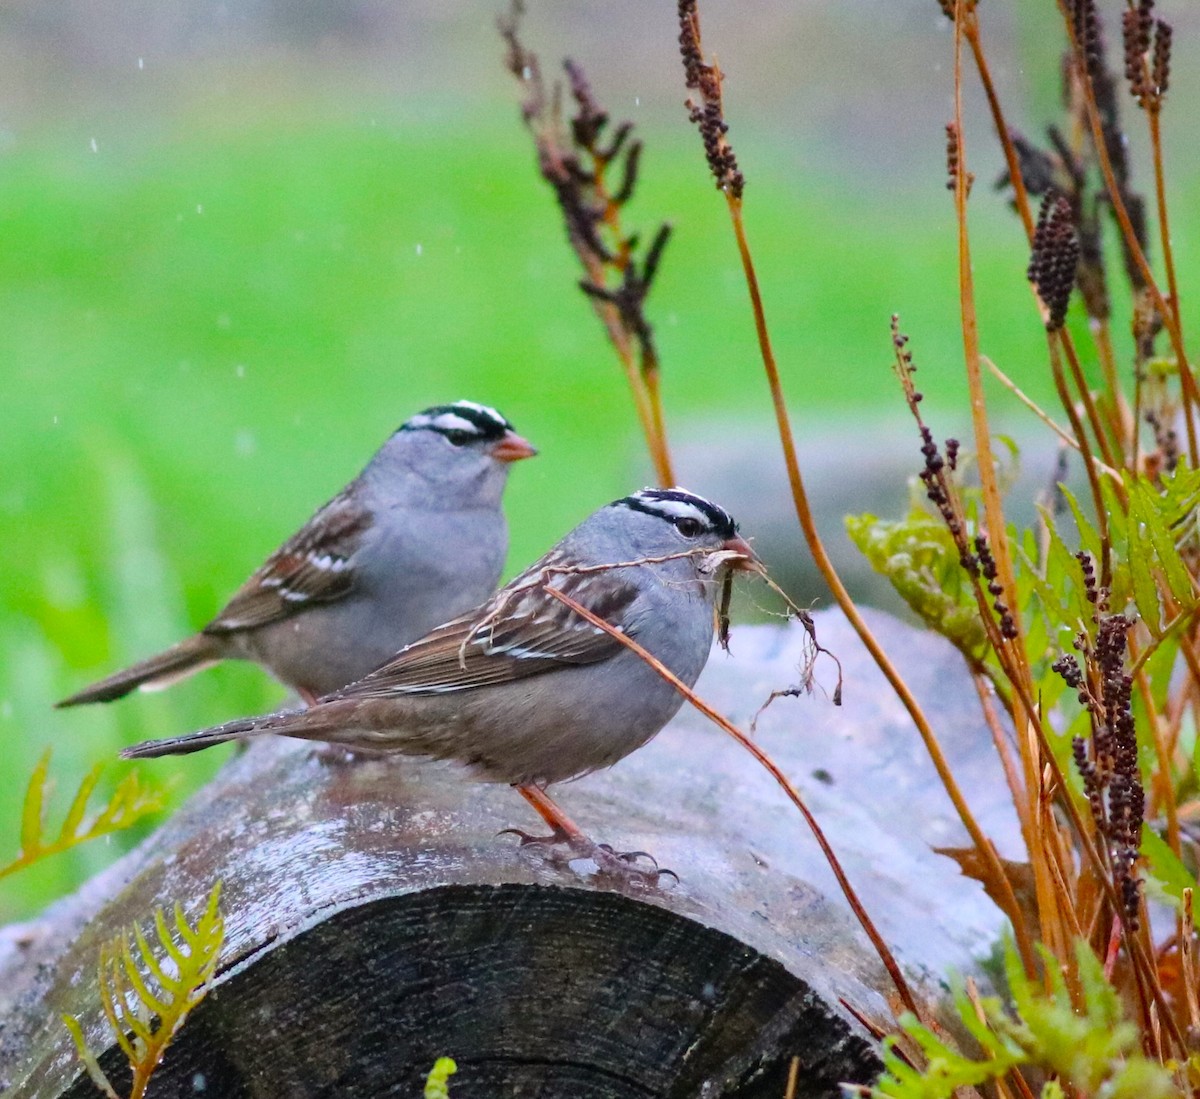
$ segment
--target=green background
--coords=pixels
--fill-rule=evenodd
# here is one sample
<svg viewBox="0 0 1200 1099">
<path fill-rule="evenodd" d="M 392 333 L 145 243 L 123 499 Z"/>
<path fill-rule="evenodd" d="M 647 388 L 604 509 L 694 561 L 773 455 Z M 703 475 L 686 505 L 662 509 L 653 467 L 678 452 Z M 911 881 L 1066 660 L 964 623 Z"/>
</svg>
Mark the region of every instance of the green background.
<svg viewBox="0 0 1200 1099">
<path fill-rule="evenodd" d="M 0 592 L 0 834 L 16 839 L 21 793 L 39 753 L 51 745 L 58 806 L 90 765 L 141 737 L 167 735 L 276 705 L 283 692 L 251 666 L 221 666 L 165 693 L 59 713 L 51 701 L 201 625 L 261 559 L 349 478 L 400 421 L 426 404 L 466 397 L 497 405 L 542 452 L 514 470 L 508 497 L 512 574 L 594 507 L 641 484 L 647 468 L 621 374 L 584 297 L 550 192 L 539 178 L 490 27 L 471 17 L 467 34 L 442 26 L 427 53 L 402 36 L 376 44 L 362 72 L 307 39 L 272 50 L 283 31 L 233 60 L 221 50 L 135 67 L 133 51 L 62 86 L 28 76 L 0 153 L 0 508 L 4 553 Z M 839 94 L 830 61 L 874 29 L 864 9 L 806 64 L 784 51 L 759 59 L 725 4 L 704 31 L 719 53 L 725 32 L 746 76 L 744 97 L 728 58 L 731 132 L 747 177 L 746 213 L 781 367 L 800 431 L 830 415 L 861 414 L 864 428 L 846 439 L 848 473 L 878 414 L 901 407 L 889 364 L 888 315 L 901 311 L 933 416 L 957 432 L 965 423 L 951 200 L 943 185 L 950 40 L 931 2 L 905 31 L 909 60 L 881 34 L 874 44 L 884 68 Z M 650 231 L 665 218 L 676 227 L 648 310 L 658 329 L 669 425 L 712 424 L 714 447 L 775 447 L 750 313 L 725 210 L 684 117 L 669 18 L 646 30 L 660 68 L 631 104 L 639 54 L 623 68 L 580 4 L 577 19 L 535 6 L 526 33 L 550 66 L 561 38 L 592 71 L 598 95 L 639 120 L 648 145 L 630 221 Z M 1033 395 L 1049 401 L 1043 339 L 1024 278 L 1027 253 L 1016 220 L 990 186 L 999 162 L 975 96 L 968 131 L 979 179 L 971 206 L 983 349 Z M 0 918 L 25 916 L 136 841 L 138 831 L 68 853 L 0 884 Z M 1043 61 L 1038 36 L 1000 26 L 1005 88 L 1032 129 L 1052 109 L 1052 93 L 1018 72 L 1018 60 Z M 1195 173 L 1186 162 L 1172 176 L 1183 286 L 1191 285 L 1200 206 Z M 217 751 L 142 766 L 147 781 L 172 784 L 174 803 L 212 774 L 224 756 Z M 1167 113 L 1168 140 L 1183 146 L 1188 125 Z M 3 41 L 20 43 L 27 28 L 6 26 Z"/>
</svg>

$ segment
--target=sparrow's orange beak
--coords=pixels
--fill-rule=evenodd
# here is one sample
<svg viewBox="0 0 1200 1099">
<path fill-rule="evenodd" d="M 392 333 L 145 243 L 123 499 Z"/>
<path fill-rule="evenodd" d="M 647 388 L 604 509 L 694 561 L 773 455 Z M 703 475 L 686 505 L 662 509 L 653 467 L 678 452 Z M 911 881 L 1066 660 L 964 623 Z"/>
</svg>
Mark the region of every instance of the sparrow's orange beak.
<svg viewBox="0 0 1200 1099">
<path fill-rule="evenodd" d="M 728 567 L 735 571 L 755 571 L 761 567 L 761 563 L 750 545 L 739 534 L 722 542 L 722 550 L 742 555 L 743 560 L 730 560 Z"/>
<path fill-rule="evenodd" d="M 527 440 L 510 429 L 505 434 L 491 449 L 491 456 L 498 461 L 505 462 L 513 462 L 534 456 L 539 452 Z"/>
</svg>

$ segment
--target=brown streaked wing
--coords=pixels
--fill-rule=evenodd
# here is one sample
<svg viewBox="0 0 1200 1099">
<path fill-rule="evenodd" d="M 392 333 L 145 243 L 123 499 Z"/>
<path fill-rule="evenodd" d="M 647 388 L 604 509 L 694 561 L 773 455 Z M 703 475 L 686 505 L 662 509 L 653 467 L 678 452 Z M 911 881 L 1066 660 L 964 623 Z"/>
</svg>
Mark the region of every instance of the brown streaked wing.
<svg viewBox="0 0 1200 1099">
<path fill-rule="evenodd" d="M 541 591 L 536 576 L 547 563 L 544 558 L 480 609 L 445 624 L 400 652 L 395 658 L 359 682 L 344 688 L 331 697 L 376 698 L 396 694 L 427 694 L 465 690 L 526 678 L 565 666 L 593 663 L 611 658 L 623 648 L 620 642 Z M 549 579 L 553 585 L 619 628 L 639 592 L 634 585 L 611 571 L 586 574 L 556 574 Z M 489 622 L 486 615 L 499 607 L 499 613 Z"/>
<path fill-rule="evenodd" d="M 242 586 L 203 631 L 209 634 L 225 634 L 256 628 L 288 617 L 316 603 L 328 603 L 349 594 L 354 585 L 354 572 L 350 562 L 372 520 L 371 513 L 343 492 L 320 509 L 313 518 L 272 555 Z"/>
</svg>

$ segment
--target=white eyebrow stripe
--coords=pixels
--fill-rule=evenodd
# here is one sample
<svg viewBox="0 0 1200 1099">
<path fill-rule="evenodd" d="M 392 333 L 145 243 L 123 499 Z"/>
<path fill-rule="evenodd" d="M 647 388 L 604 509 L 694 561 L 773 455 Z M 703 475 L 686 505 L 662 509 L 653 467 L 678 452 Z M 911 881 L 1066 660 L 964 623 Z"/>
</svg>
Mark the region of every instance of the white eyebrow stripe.
<svg viewBox="0 0 1200 1099">
<path fill-rule="evenodd" d="M 447 412 L 439 415 L 430 422 L 430 426 L 435 430 L 448 431 L 458 431 L 473 434 L 482 434 L 481 429 L 473 422 L 456 414 Z"/>
<path fill-rule="evenodd" d="M 491 419 L 498 425 L 507 426 L 507 421 L 496 409 L 468 400 L 455 401 L 454 407 L 469 409 L 481 414 Z"/>
<path fill-rule="evenodd" d="M 639 494 L 639 498 L 646 508 L 673 520 L 683 518 L 691 518 L 697 521 L 706 529 L 711 528 L 711 522 L 707 514 L 695 505 L 682 501 L 666 500 L 650 497 L 644 497 Z"/>
</svg>

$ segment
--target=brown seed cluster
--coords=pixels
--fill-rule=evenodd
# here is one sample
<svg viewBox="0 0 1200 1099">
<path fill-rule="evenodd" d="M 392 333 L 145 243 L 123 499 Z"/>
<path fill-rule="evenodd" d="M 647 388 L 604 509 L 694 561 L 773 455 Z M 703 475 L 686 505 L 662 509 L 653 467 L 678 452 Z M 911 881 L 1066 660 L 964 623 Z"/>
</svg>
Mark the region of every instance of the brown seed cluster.
<svg viewBox="0 0 1200 1099">
<path fill-rule="evenodd" d="M 925 487 L 927 497 L 937 509 L 959 552 L 960 563 L 973 580 L 984 583 L 1002 638 L 1016 640 L 1018 633 L 1015 618 L 1003 599 L 1003 586 L 999 581 L 997 568 L 986 534 L 981 532 L 971 539 L 963 513 L 949 474 L 956 470 L 960 447 L 959 440 L 951 438 L 946 441 L 943 456 L 918 409 L 923 396 L 915 387 L 912 377 L 916 370 L 911 351 L 907 348 L 908 337 L 900 332 L 898 316 L 892 315 L 891 330 L 897 370 L 910 409 L 917 423 L 922 443 L 923 466 L 918 475 Z"/>
<path fill-rule="evenodd" d="M 580 281 L 580 287 L 589 296 L 613 304 L 626 328 L 633 334 L 645 349 L 653 349 L 653 331 L 646 316 L 644 306 L 660 260 L 672 230 L 670 224 L 663 224 L 657 232 L 640 265 L 632 256 L 624 267 L 620 284 L 613 288 L 598 285 L 586 279 Z M 637 247 L 639 239 L 636 235 L 628 239 L 631 250 Z"/>
<path fill-rule="evenodd" d="M 736 156 L 727 136 L 729 126 L 724 117 L 722 98 L 722 75 L 719 69 L 704 60 L 701 40 L 697 0 L 678 0 L 678 15 L 680 27 L 679 44 L 684 67 L 686 87 L 698 93 L 696 98 L 689 97 L 685 104 L 689 113 L 689 120 L 698 127 L 704 146 L 706 159 L 718 188 L 735 198 L 741 198 L 746 180 L 738 167 Z"/>
<path fill-rule="evenodd" d="M 1154 18 L 1154 0 L 1139 0 L 1136 7 L 1125 9 L 1122 23 L 1124 51 L 1125 75 L 1132 95 L 1142 109 L 1157 113 L 1161 108 L 1169 85 L 1172 29 L 1169 23 Z"/>
<path fill-rule="evenodd" d="M 1155 42 L 1153 58 L 1152 77 L 1156 96 L 1160 104 L 1169 89 L 1171 52 L 1173 31 L 1171 26 L 1160 19 L 1156 24 Z"/>
<path fill-rule="evenodd" d="M 1043 199 L 1035 232 L 1027 277 L 1034 285 L 1048 312 L 1046 327 L 1048 331 L 1057 331 L 1063 327 L 1071 292 L 1075 282 L 1080 250 L 1074 227 L 1071 204 L 1065 197 L 1047 192 Z"/>
<path fill-rule="evenodd" d="M 1147 224 L 1144 199 L 1132 186 L 1128 143 L 1120 125 L 1118 82 L 1107 62 L 1101 22 L 1095 0 L 1063 0 L 1071 21 L 1072 45 L 1063 59 L 1062 72 L 1066 125 L 1047 129 L 1048 147 L 1039 148 L 1020 134 L 1009 131 L 1025 187 L 1030 195 L 1042 196 L 1051 190 L 1069 200 L 1079 252 L 1076 280 L 1088 317 L 1105 322 L 1111 313 L 1103 251 L 1102 217 L 1115 214 L 1098 166 L 1098 152 L 1091 143 L 1066 139 L 1064 133 L 1091 135 L 1090 97 L 1095 101 L 1102 147 L 1110 163 L 1116 187 L 1142 252 L 1148 253 Z M 1145 296 L 1147 281 L 1122 232 L 1119 237 L 1125 273 L 1135 292 L 1135 304 Z M 1130 50 L 1146 43 L 1145 16 L 1136 13 L 1125 21 L 1136 43 L 1126 49 L 1126 70 L 1130 70 Z M 1139 337 L 1139 359 L 1153 355 L 1152 340 Z M 999 189 L 1011 182 L 1007 173 L 996 182 Z M 1169 27 L 1163 57 L 1169 66 Z M 1152 332 L 1157 322 L 1142 329 Z"/>
<path fill-rule="evenodd" d="M 955 439 L 946 440 L 946 455 L 944 459 L 930 430 L 921 417 L 918 407 L 924 395 L 915 388 L 912 377 L 916 370 L 911 351 L 907 349 L 908 337 L 899 331 L 899 316 L 894 314 L 891 319 L 891 331 L 897 371 L 904 389 L 907 402 L 916 420 L 922 442 L 921 451 L 925 462 L 918 476 L 925 486 L 927 497 L 937 509 L 960 552 L 960 563 L 974 578 L 979 575 L 977 559 L 970 549 L 969 542 L 946 471 L 955 469 L 960 445 Z"/>
<path fill-rule="evenodd" d="M 954 122 L 946 123 L 947 149 L 947 181 L 946 186 L 948 190 L 955 191 L 961 167 L 961 146 L 958 127 Z M 974 174 L 967 172 L 965 178 L 965 186 L 968 196 L 974 180 Z"/>
<path fill-rule="evenodd" d="M 1097 627 L 1095 639 L 1083 632 L 1073 642 L 1084 663 L 1071 654 L 1065 654 L 1051 666 L 1075 693 L 1090 717 L 1091 738 L 1074 737 L 1071 752 L 1081 777 L 1097 832 L 1103 838 L 1114 884 L 1120 895 L 1126 920 L 1132 928 L 1137 928 L 1141 885 L 1136 873 L 1145 811 L 1145 795 L 1138 766 L 1137 741 L 1132 708 L 1132 679 L 1125 669 L 1128 633 L 1134 623 L 1127 616 L 1107 613 L 1108 591 L 1097 583 L 1094 563 L 1087 553 L 1079 553 L 1086 597 L 1095 609 L 1093 619 Z"/>
<path fill-rule="evenodd" d="M 1103 67 L 1103 39 L 1095 0 L 1067 0 L 1076 47 L 1090 75 L 1095 79 Z"/>
<path fill-rule="evenodd" d="M 518 32 L 523 6 L 516 0 L 508 17 L 500 21 L 499 30 L 507 46 L 507 66 L 523 87 L 522 116 L 534 138 L 540 173 L 554 191 L 571 245 L 587 274 L 579 286 L 592 300 L 615 307 L 615 318 L 608 322 L 613 337 L 631 341 L 639 350 L 643 373 L 658 369 L 653 330 L 643 308 L 672 230 L 665 224 L 659 228 L 642 258 L 638 234 L 622 234 L 618 215 L 636 190 L 643 143 L 633 138 L 633 123 L 623 122 L 611 127 L 609 114 L 598 101 L 581 66 L 568 59 L 563 66 L 574 114 L 564 121 L 561 87 L 546 91 L 537 56 L 521 43 Z"/>
<path fill-rule="evenodd" d="M 1089 187 L 1087 166 L 1079 153 L 1073 149 L 1055 125 L 1047 127 L 1048 148 L 1042 150 L 1016 131 L 1010 131 L 1010 138 L 1016 153 L 1026 191 L 1031 195 L 1044 197 L 1052 192 L 1069 202 L 1072 223 L 1079 250 L 1075 279 L 1085 311 L 1092 319 L 1105 320 L 1112 314 L 1104 262 L 1100 213 L 1104 205 L 1097 191 Z M 1006 171 L 996 182 L 996 189 L 1003 189 L 1012 182 Z"/>
<path fill-rule="evenodd" d="M 1003 599 L 1003 587 L 998 578 L 997 567 L 986 534 L 980 532 L 975 539 L 975 548 L 979 571 L 987 582 L 987 590 L 993 601 L 992 606 L 997 618 L 1002 636 L 1008 640 L 1015 640 L 1018 636 L 1014 618 Z"/>
</svg>

